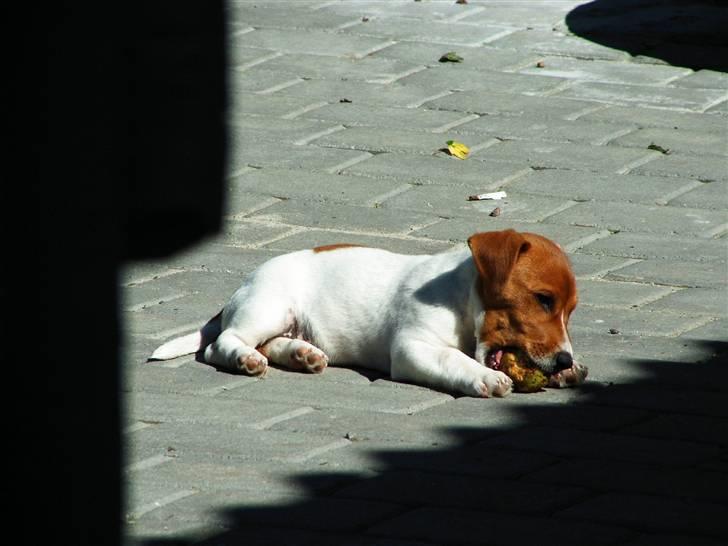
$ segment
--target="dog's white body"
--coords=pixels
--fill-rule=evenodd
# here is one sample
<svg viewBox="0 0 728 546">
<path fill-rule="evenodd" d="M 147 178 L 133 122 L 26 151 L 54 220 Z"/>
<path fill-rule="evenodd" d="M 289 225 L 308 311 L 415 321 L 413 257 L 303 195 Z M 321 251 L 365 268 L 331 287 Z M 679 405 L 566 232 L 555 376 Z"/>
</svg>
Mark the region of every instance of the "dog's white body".
<svg viewBox="0 0 728 546">
<path fill-rule="evenodd" d="M 233 368 L 252 363 L 256 372 L 264 358 L 256 349 L 264 346 L 269 357 L 294 349 L 310 342 L 312 349 L 322 351 L 327 362 L 359 365 L 387 372 L 394 379 L 477 396 L 504 395 L 510 392 L 512 382 L 506 375 L 484 365 L 486 350 L 478 340 L 484 312 L 476 291 L 477 272 L 470 251 L 465 247 L 434 255 L 402 255 L 375 248 L 349 247 L 321 252 L 305 250 L 279 256 L 268 261 L 251 274 L 234 294 L 222 312 L 220 336 L 205 348 L 205 359 L 210 363 Z M 193 334 L 165 344 L 151 356 L 156 359 L 166 359 L 203 348 L 205 335 Z"/>
</svg>

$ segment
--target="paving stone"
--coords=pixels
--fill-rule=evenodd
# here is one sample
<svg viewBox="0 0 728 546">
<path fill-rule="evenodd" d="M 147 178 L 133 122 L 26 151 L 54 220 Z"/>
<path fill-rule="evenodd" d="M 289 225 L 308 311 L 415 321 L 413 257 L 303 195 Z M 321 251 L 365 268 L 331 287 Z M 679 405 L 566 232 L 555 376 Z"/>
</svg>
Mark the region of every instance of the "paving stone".
<svg viewBox="0 0 728 546">
<path fill-rule="evenodd" d="M 603 105 L 603 107 L 584 114 L 578 118 L 584 121 L 596 121 L 610 123 L 634 123 L 641 127 L 657 127 L 693 131 L 700 131 L 721 134 L 725 134 L 728 126 L 728 122 L 717 117 L 715 118 L 696 113 L 671 111 L 659 109 L 649 109 L 632 106 Z M 549 100 L 554 99 L 550 96 Z"/>
<path fill-rule="evenodd" d="M 228 63 L 233 70 L 238 70 L 244 67 L 257 64 L 263 59 L 277 55 L 274 50 L 265 50 L 257 48 L 237 46 L 231 45 L 228 49 L 229 58 Z M 236 29 L 241 30 L 248 27 L 242 25 L 235 25 L 231 23 Z M 231 37 L 230 42 L 234 45 L 235 39 Z"/>
<path fill-rule="evenodd" d="M 233 21 L 259 29 L 310 29 L 333 30 L 342 25 L 360 22 L 361 18 L 354 15 L 339 15 L 329 11 L 313 10 L 298 3 L 251 3 L 247 2 L 238 4 L 229 10 Z"/>
<path fill-rule="evenodd" d="M 599 280 L 580 280 L 578 284 L 580 303 L 593 306 L 629 308 L 646 306 L 650 308 L 649 303 L 656 300 L 660 301 L 674 292 L 671 288 L 635 283 L 624 283 Z"/>
<path fill-rule="evenodd" d="M 419 86 L 406 86 L 395 83 L 387 85 L 383 84 L 348 80 L 323 80 L 311 79 L 300 84 L 287 87 L 276 92 L 280 96 L 307 98 L 313 101 L 324 101 L 337 104 L 342 99 L 351 100 L 353 104 L 362 104 L 375 106 L 398 107 L 410 107 L 417 106 L 435 97 L 448 93 L 449 88 L 446 82 L 441 82 L 434 88 Z"/>
<path fill-rule="evenodd" d="M 623 258 L 601 255 L 583 254 L 579 252 L 567 252 L 575 275 L 578 282 L 583 279 L 600 278 L 610 271 L 624 266 L 627 260 Z"/>
<path fill-rule="evenodd" d="M 429 5 L 418 5 L 408 1 L 395 1 L 383 3 L 379 0 L 361 0 L 353 3 L 343 2 L 326 6 L 326 10 L 339 14 L 351 14 L 382 18 L 395 17 L 419 18 L 428 20 L 441 21 L 476 11 L 472 5 L 458 5 L 447 2 L 434 2 Z"/>
<path fill-rule="evenodd" d="M 667 87 L 643 86 L 598 82 L 576 82 L 556 95 L 560 97 L 625 105 L 635 105 L 645 108 L 661 108 L 699 112 L 711 106 L 720 99 L 724 97 L 725 92 L 721 90 Z"/>
<path fill-rule="evenodd" d="M 724 100 L 707 109 L 706 112 L 711 114 L 715 114 L 719 121 L 725 121 L 721 120 L 719 116 L 728 114 L 728 100 Z"/>
<path fill-rule="evenodd" d="M 382 201 L 381 206 L 385 208 L 389 208 L 418 211 L 451 217 L 458 216 L 481 217 L 485 218 L 497 207 L 501 209 L 501 216 L 506 217 L 511 221 L 535 222 L 563 208 L 568 203 L 563 199 L 551 198 L 510 193 L 505 199 L 494 201 L 468 201 L 467 196 L 478 192 L 483 186 L 464 186 L 461 192 L 454 192 L 452 187 L 446 186 L 429 185 L 415 187 Z"/>
<path fill-rule="evenodd" d="M 705 315 L 683 313 L 679 314 L 632 308 L 598 307 L 585 304 L 577 307 L 572 316 L 569 327 L 575 332 L 587 331 L 592 332 L 603 332 L 615 329 L 628 335 L 667 336 L 677 335 L 691 327 L 696 327 L 705 323 Z"/>
<path fill-rule="evenodd" d="M 412 71 L 423 68 L 420 63 L 415 63 L 400 59 L 388 58 L 369 55 L 363 58 L 351 57 L 335 57 L 307 54 L 296 54 L 290 53 L 273 58 L 259 65 L 260 70 L 293 74 L 303 78 L 310 78 L 323 80 L 362 81 L 373 83 L 389 83 L 396 80 Z M 249 74 L 245 73 L 241 77 L 248 78 Z"/>
<path fill-rule="evenodd" d="M 671 82 L 671 85 L 681 87 L 708 88 L 724 90 L 728 88 L 728 77 L 724 73 L 712 70 L 699 70 Z"/>
<path fill-rule="evenodd" d="M 293 401 L 297 404 L 319 408 L 343 408 L 392 413 L 407 413 L 410 407 L 424 403 L 439 403 L 452 398 L 448 395 L 423 388 L 407 388 L 401 385 L 396 385 L 396 397 L 391 388 L 377 384 L 365 385 L 317 381 L 318 377 L 314 375 L 289 372 L 284 374 L 280 374 L 273 380 L 257 382 L 252 389 L 233 389 L 219 395 L 221 399 L 229 398 L 243 400 L 247 402 L 265 402 L 286 399 Z M 291 392 L 296 392 L 294 399 L 289 396 Z"/>
<path fill-rule="evenodd" d="M 495 188 L 528 172 L 525 168 L 491 160 L 485 167 L 481 162 L 464 161 L 442 154 L 432 156 L 420 155 L 416 156 L 393 153 L 382 153 L 343 169 L 343 174 L 354 174 L 367 177 L 394 180 L 414 184 L 432 184 L 456 186 L 465 185 L 477 186 L 484 191 Z"/>
<path fill-rule="evenodd" d="M 696 181 L 689 179 L 682 179 L 675 177 L 660 177 L 656 176 L 603 174 L 580 171 L 572 171 L 547 169 L 528 172 L 526 176 L 520 177 L 509 184 L 509 188 L 521 192 L 562 197 L 576 201 L 613 201 L 649 204 L 662 203 L 665 197 L 676 191 L 696 187 Z"/>
<path fill-rule="evenodd" d="M 482 93 L 498 92 L 503 93 L 517 93 L 534 94 L 548 92 L 557 88 L 563 83 L 564 79 L 558 77 L 527 75 L 483 69 L 474 70 L 459 66 L 450 66 L 455 63 L 443 63 L 443 66 L 433 67 L 405 77 L 399 81 L 402 85 L 426 86 L 433 87 L 446 80 L 449 89 L 468 90 L 477 90 Z"/>
<path fill-rule="evenodd" d="M 723 419 L 711 417 L 686 415 L 658 415 L 650 419 L 621 428 L 620 433 L 667 439 L 676 439 L 716 445 L 721 446 L 725 444 L 725 438 L 728 438 L 728 423 Z M 679 487 L 675 489 L 688 496 L 699 496 L 703 498 L 720 501 L 721 497 L 718 492 L 724 489 L 723 485 L 728 485 L 728 477 L 723 473 L 722 478 L 716 475 L 711 479 L 704 478 L 695 480 L 697 484 L 710 485 L 704 495 L 688 495 L 689 487 Z"/>
<path fill-rule="evenodd" d="M 700 263 L 698 268 L 695 263 L 679 261 L 665 260 L 656 261 L 647 260 L 633 264 L 609 273 L 606 277 L 616 280 L 621 280 L 629 282 L 646 282 L 686 288 L 708 288 L 725 289 L 728 279 L 724 274 L 726 266 L 725 261 L 721 262 Z"/>
<path fill-rule="evenodd" d="M 595 107 L 593 102 L 572 100 L 549 96 L 546 100 L 542 97 L 504 93 L 491 92 L 486 95 L 473 90 L 454 93 L 432 99 L 423 105 L 428 108 L 486 115 L 521 116 L 527 119 L 537 121 L 556 118 L 561 119 Z"/>
<path fill-rule="evenodd" d="M 612 544 L 621 539 L 628 537 L 631 533 L 625 529 L 614 526 L 599 526 L 594 524 L 575 522 L 565 526 L 561 521 L 545 517 L 516 517 L 499 513 L 492 513 L 461 509 L 421 508 L 403 514 L 390 520 L 379 523 L 368 530 L 372 535 L 377 536 L 416 538 L 443 543 L 451 542 L 473 544 L 489 540 L 496 544 L 515 545 L 540 541 L 545 536 L 559 536 L 559 544 Z"/>
<path fill-rule="evenodd" d="M 670 151 L 698 155 L 705 155 L 712 154 L 720 156 L 728 156 L 728 142 L 725 135 L 707 133 L 703 132 L 690 132 L 686 130 L 680 130 L 657 128 L 645 128 L 617 138 L 612 141 L 610 145 L 626 146 L 645 149 L 652 144 L 656 144 Z"/>
<path fill-rule="evenodd" d="M 268 93 L 270 89 L 274 89 L 280 86 L 302 84 L 303 80 L 294 73 L 275 72 L 266 70 L 257 66 L 239 74 L 235 74 L 229 81 L 229 95 L 233 100 L 234 103 L 238 103 L 245 99 L 250 94 Z M 270 55 L 267 50 L 261 50 L 261 57 L 267 53 Z"/>
<path fill-rule="evenodd" d="M 728 209 L 728 185 L 721 183 L 704 183 L 704 184 L 669 201 L 669 205 L 715 209 L 724 211 Z"/>
<path fill-rule="evenodd" d="M 312 104 L 317 104 L 308 98 L 291 97 L 272 94 L 263 95 L 252 93 L 245 93 L 244 99 L 236 100 L 233 97 L 233 103 L 230 109 L 230 116 L 233 118 L 245 115 L 272 116 L 281 117 L 308 107 Z"/>
<path fill-rule="evenodd" d="M 544 27 L 549 30 L 562 21 L 564 17 L 576 3 L 572 2 L 541 3 L 538 10 L 532 10 L 531 6 L 510 2 L 497 2 L 487 5 L 486 9 L 476 12 L 462 20 L 471 23 L 490 22 L 513 26 L 516 21 L 520 27 L 525 26 L 529 29 Z"/>
<path fill-rule="evenodd" d="M 608 229 L 612 231 L 625 231 L 672 235 L 699 235 L 724 224 L 727 217 L 724 213 L 702 209 L 666 206 L 648 206 L 630 203 L 592 202 L 584 202 L 576 205 L 563 212 L 553 215 L 545 221 L 549 222 L 562 223 Z"/>
<path fill-rule="evenodd" d="M 640 85 L 658 85 L 667 83 L 677 77 L 687 75 L 691 73 L 690 69 L 666 66 L 656 66 L 647 72 L 642 65 L 627 62 L 605 61 L 559 56 L 544 56 L 539 59 L 543 66 L 533 64 L 519 70 L 519 73 L 533 75 L 549 76 L 580 81 L 591 81 Z"/>
<path fill-rule="evenodd" d="M 244 115 L 240 115 L 232 119 L 230 125 L 230 139 L 245 142 L 251 142 L 264 135 L 265 140 L 290 144 L 295 144 L 301 140 L 336 126 L 337 124 L 312 120 L 295 119 L 293 120 Z"/>
<path fill-rule="evenodd" d="M 691 470 L 683 467 L 638 463 L 623 464 L 623 463 L 576 459 L 562 462 L 529 475 L 527 479 L 547 483 L 576 485 L 589 488 L 599 493 L 610 492 L 639 493 L 669 497 L 683 497 L 711 502 L 722 502 L 723 497 L 720 491 L 726 484 L 726 476 L 720 473 Z"/>
<path fill-rule="evenodd" d="M 424 20 L 391 16 L 389 17 L 375 18 L 366 23 L 347 28 L 345 32 L 351 34 L 393 39 L 399 41 L 408 41 L 438 43 L 453 46 L 476 46 L 492 40 L 503 33 L 503 27 L 494 25 L 462 23 L 450 21 Z"/>
<path fill-rule="evenodd" d="M 465 134 L 486 134 L 504 140 L 541 140 L 551 142 L 569 142 L 582 144 L 586 142 L 600 143 L 609 140 L 614 136 L 630 129 L 627 125 L 616 125 L 554 119 L 536 121 L 522 117 L 486 115 L 453 128 L 451 132 Z"/>
<path fill-rule="evenodd" d="M 453 247 L 452 243 L 447 242 L 426 240 L 426 239 L 377 236 L 354 233 L 345 233 L 332 231 L 308 230 L 275 241 L 265 246 L 268 248 L 287 251 L 299 250 L 303 248 L 312 248 L 332 244 L 347 243 L 386 249 L 395 252 L 406 254 L 430 254 L 444 251 Z"/>
<path fill-rule="evenodd" d="M 492 159 L 499 161 L 509 162 L 534 169 L 561 169 L 615 173 L 633 162 L 640 161 L 658 153 L 647 150 L 639 150 L 606 146 L 590 146 L 581 144 L 549 142 L 524 141 L 504 141 L 480 151 L 473 159 L 488 161 Z"/>
<path fill-rule="evenodd" d="M 305 169 L 319 172 L 334 169 L 351 161 L 361 160 L 363 153 L 357 150 L 330 149 L 312 146 L 279 143 L 263 138 L 236 137 L 233 133 L 230 143 L 229 157 L 230 157 L 229 167 L 230 174 L 234 175 L 250 166 L 258 168 L 269 167 L 292 169 Z"/>
<path fill-rule="evenodd" d="M 259 29 L 235 37 L 235 46 L 255 47 L 287 53 L 296 54 L 301 53 L 328 56 L 364 56 L 371 51 L 384 45 L 386 40 L 380 37 L 357 36 L 348 34 L 346 36 L 321 30 L 273 29 Z"/>
<path fill-rule="evenodd" d="M 596 43 L 549 29 L 534 29 L 532 30 L 521 30 L 494 41 L 490 45 L 496 47 L 524 49 L 547 55 L 563 56 L 594 60 L 627 60 L 627 54 L 623 51 L 603 46 Z"/>
<path fill-rule="evenodd" d="M 313 143 L 317 146 L 327 148 L 334 148 L 346 150 L 359 150 L 377 154 L 382 153 L 413 153 L 427 155 L 431 155 L 442 149 L 447 147 L 446 141 L 451 139 L 447 134 L 434 134 L 426 132 L 388 129 L 385 133 L 382 129 L 371 127 L 353 127 L 316 139 Z M 476 140 L 467 144 L 472 147 L 485 143 L 489 138 L 479 135 Z"/>
<path fill-rule="evenodd" d="M 377 127 L 392 129 L 399 129 L 403 128 L 430 131 L 462 119 L 462 115 L 453 112 L 406 108 L 392 108 L 382 107 L 372 111 L 371 107 L 357 104 L 341 103 L 335 103 L 302 114 L 302 118 L 319 120 L 334 124 L 341 124 L 348 127 L 356 126 Z"/>
<path fill-rule="evenodd" d="M 664 155 L 657 161 L 653 161 L 633 168 L 630 172 L 636 174 L 644 174 L 662 176 L 677 176 L 696 179 L 703 182 L 728 181 L 728 159 L 720 158 L 708 161 L 703 157 L 698 157 L 685 154 L 674 153 L 668 155 Z"/>
<path fill-rule="evenodd" d="M 473 486 L 473 477 L 409 471 L 386 473 L 357 483 L 339 490 L 335 494 L 335 498 L 350 498 L 376 501 L 382 500 L 408 506 L 433 506 L 457 508 L 471 508 L 477 505 L 481 510 L 492 511 L 507 510 L 514 513 L 530 514 L 537 516 L 580 500 L 586 496 L 586 491 L 580 488 L 556 485 L 549 487 L 538 484 L 525 483 L 517 480 L 500 480 L 491 478 L 488 483 L 493 489 L 499 491 L 499 495 L 484 495 L 481 489 Z M 523 502 L 523 498 L 529 498 L 528 504 Z"/>
<path fill-rule="evenodd" d="M 486 46 L 470 47 L 458 46 L 457 54 L 464 58 L 463 62 L 473 69 L 480 69 L 503 70 L 513 67 L 524 66 L 536 62 L 539 57 L 535 53 L 509 49 L 499 49 Z M 448 48 L 440 44 L 436 44 L 420 42 L 400 42 L 371 54 L 371 58 L 381 58 L 401 59 L 417 65 L 432 67 L 439 65 L 439 60 Z"/>
<path fill-rule="evenodd" d="M 578 243 L 585 238 L 590 238 L 595 234 L 596 230 L 580 227 L 538 223 L 530 223 L 510 221 L 506 218 L 496 217 L 456 218 L 444 220 L 430 226 L 415 230 L 410 234 L 417 237 L 424 237 L 446 241 L 463 242 L 471 235 L 476 232 L 512 229 L 519 231 L 534 232 L 556 241 L 563 246 L 567 246 Z"/>
<path fill-rule="evenodd" d="M 264 262 L 280 253 L 269 250 L 236 248 L 230 245 L 212 245 L 195 247 L 160 261 L 169 268 L 189 270 L 198 270 L 212 272 L 218 272 L 236 275 L 248 273 Z"/>
<path fill-rule="evenodd" d="M 606 494 L 561 512 L 565 517 L 637 528 L 652 531 L 693 533 L 697 531 L 699 535 L 705 535 L 723 538 L 728 538 L 728 525 L 722 515 L 725 509 L 723 505 L 707 503 L 699 503 L 648 496 L 621 494 Z"/>
<path fill-rule="evenodd" d="M 728 320 L 724 319 L 717 319 L 703 326 L 691 330 L 683 334 L 682 337 L 686 339 L 709 340 L 720 342 L 725 341 L 725 333 L 728 329 Z"/>
<path fill-rule="evenodd" d="M 627 258 L 645 260 L 657 260 L 659 264 L 663 260 L 689 262 L 725 263 L 728 257 L 723 241 L 718 240 L 683 237 L 672 235 L 668 238 L 662 236 L 639 233 L 621 232 L 590 242 L 581 248 L 579 252 L 602 255 L 621 256 Z M 691 267 L 696 271 L 700 270 L 693 265 L 686 264 L 686 267 Z"/>
<path fill-rule="evenodd" d="M 285 200 L 249 217 L 255 220 L 315 228 L 344 229 L 355 231 L 384 234 L 391 233 L 406 234 L 422 226 L 438 221 L 438 216 L 434 214 L 429 215 L 413 212 L 397 211 L 383 208 L 342 205 L 334 209 L 324 204 L 312 202 L 301 203 L 291 200 Z"/>
<path fill-rule="evenodd" d="M 486 441 L 491 447 L 502 446 L 507 448 L 539 452 L 568 457 L 585 457 L 628 462 L 649 463 L 659 459 L 663 464 L 684 464 L 704 460 L 718 452 L 717 448 L 696 443 L 640 438 L 625 435 L 563 429 L 552 427 L 532 427 L 509 432 Z"/>
<path fill-rule="evenodd" d="M 324 203 L 366 204 L 373 198 L 391 191 L 397 185 L 392 182 L 358 177 L 309 171 L 297 169 L 262 168 L 250 170 L 232 179 L 232 193 L 246 192 L 273 197 L 283 200 L 310 201 Z"/>
<path fill-rule="evenodd" d="M 717 317 L 728 317 L 728 293 L 722 290 L 694 288 L 690 288 L 677 291 L 645 305 L 645 309 L 666 310 L 678 310 L 681 312 L 700 314 Z"/>
</svg>

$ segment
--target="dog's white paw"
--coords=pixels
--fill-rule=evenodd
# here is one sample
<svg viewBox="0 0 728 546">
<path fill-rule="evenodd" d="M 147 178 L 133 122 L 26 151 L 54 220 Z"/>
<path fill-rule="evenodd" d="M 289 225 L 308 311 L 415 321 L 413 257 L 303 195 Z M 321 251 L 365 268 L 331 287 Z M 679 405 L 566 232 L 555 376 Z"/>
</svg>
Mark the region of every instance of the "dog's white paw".
<svg viewBox="0 0 728 546">
<path fill-rule="evenodd" d="M 292 368 L 314 373 L 322 373 L 328 364 L 328 358 L 324 352 L 317 348 L 307 344 L 304 346 L 299 346 L 291 353 L 290 358 Z"/>
<path fill-rule="evenodd" d="M 511 393 L 513 386 L 513 380 L 502 372 L 486 368 L 485 371 L 475 385 L 476 396 L 487 398 L 492 396 L 499 397 L 504 397 Z"/>
<path fill-rule="evenodd" d="M 263 376 L 267 370 L 268 362 L 267 358 L 266 358 L 257 351 L 254 351 L 246 355 L 242 355 L 237 358 L 237 366 L 238 370 L 248 375 L 255 376 Z"/>
</svg>

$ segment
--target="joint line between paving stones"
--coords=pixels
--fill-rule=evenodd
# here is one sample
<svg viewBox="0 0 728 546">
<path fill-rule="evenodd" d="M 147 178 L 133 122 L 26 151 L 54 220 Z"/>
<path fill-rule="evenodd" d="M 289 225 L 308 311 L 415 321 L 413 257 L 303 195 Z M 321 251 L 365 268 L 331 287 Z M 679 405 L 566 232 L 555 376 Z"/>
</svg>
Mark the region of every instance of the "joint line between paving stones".
<svg viewBox="0 0 728 546">
<path fill-rule="evenodd" d="M 321 131 L 300 139 L 293 142 L 294 145 L 300 146 L 308 144 L 313 141 L 324 136 L 325 136 L 347 129 L 342 125 L 337 125 Z"/>
<path fill-rule="evenodd" d="M 614 172 L 619 175 L 628 174 L 633 169 L 643 165 L 661 157 L 663 155 L 659 152 L 650 152 L 642 157 L 632 161 Z"/>
<path fill-rule="evenodd" d="M 270 207 L 284 200 L 276 197 L 270 197 L 262 202 L 250 208 L 229 217 L 232 220 L 237 221 L 246 217 L 251 214 L 255 213 Z"/>
<path fill-rule="evenodd" d="M 160 454 L 142 460 L 131 464 L 126 466 L 125 471 L 130 472 L 145 470 L 173 460 L 173 458 L 168 456 L 164 454 Z"/>
<path fill-rule="evenodd" d="M 183 499 L 197 493 L 197 490 L 182 490 L 166 496 L 158 500 L 139 507 L 132 511 L 129 515 L 129 519 L 134 520 L 152 511 Z"/>
<path fill-rule="evenodd" d="M 579 202 L 575 201 L 568 201 L 553 209 L 540 217 L 536 219 L 536 222 L 542 222 L 547 219 L 558 214 L 576 206 L 580 204 Z"/>
<path fill-rule="evenodd" d="M 319 101 L 321 102 L 316 102 L 290 112 L 281 116 L 281 119 L 285 119 L 290 120 L 294 119 L 303 114 L 312 111 L 322 108 L 324 106 L 328 105 L 328 102 L 324 101 Z"/>
<path fill-rule="evenodd" d="M 306 228 L 299 226 L 293 227 L 278 235 L 249 244 L 240 244 L 232 243 L 224 245 L 232 248 L 249 249 L 259 249 L 267 245 L 297 234 L 306 231 Z M 240 223 L 245 223 L 250 219 L 246 219 Z"/>
<path fill-rule="evenodd" d="M 699 187 L 703 186 L 703 183 L 696 181 L 691 181 L 684 186 L 666 194 L 663 196 L 655 200 L 655 203 L 659 205 L 664 206 L 668 205 L 670 201 L 689 192 L 690 191 Z"/>
<path fill-rule="evenodd" d="M 384 42 L 374 46 L 362 52 L 353 54 L 353 58 L 359 60 L 364 58 L 369 55 L 383 50 L 394 45 L 396 45 L 396 41 L 389 40 L 389 41 Z"/>
<path fill-rule="evenodd" d="M 587 277 L 585 278 L 598 279 L 604 279 L 607 275 L 643 261 L 638 259 L 626 259 L 623 263 L 595 272 Z M 645 283 L 636 283 L 639 284 L 647 284 Z M 654 284 L 653 282 L 648 284 Z"/>
<path fill-rule="evenodd" d="M 684 329 L 682 331 L 676 330 L 673 337 L 679 337 L 685 334 L 702 327 L 717 321 L 720 320 L 718 317 L 705 317 L 705 320 L 701 323 L 695 323 Z"/>
<path fill-rule="evenodd" d="M 459 119 L 443 125 L 439 127 L 432 129 L 431 132 L 436 134 L 443 133 L 449 130 L 472 121 L 480 118 L 479 114 L 471 114 Z"/>
<path fill-rule="evenodd" d="M 375 207 L 378 205 L 391 198 L 401 194 L 411 189 L 412 185 L 408 184 L 404 184 L 389 191 L 374 197 L 365 202 L 365 206 L 371 207 Z"/>
<path fill-rule="evenodd" d="M 387 411 L 382 409 L 382 413 L 387 413 L 405 415 L 411 415 L 432 407 L 438 406 L 454 399 L 452 396 L 443 396 L 418 403 L 404 408 Z"/>
<path fill-rule="evenodd" d="M 502 31 L 474 44 L 475 45 L 483 45 L 488 44 L 505 37 L 516 32 L 520 30 L 520 28 L 507 28 Z"/>
<path fill-rule="evenodd" d="M 593 113 L 606 109 L 610 108 L 610 105 L 606 104 L 597 104 L 599 105 L 590 106 L 567 115 L 563 117 L 564 120 L 569 121 L 575 121 L 584 116 Z"/>
<path fill-rule="evenodd" d="M 709 229 L 698 234 L 700 238 L 711 239 L 721 236 L 728 231 L 728 223 L 724 223 Z"/>
<path fill-rule="evenodd" d="M 612 232 L 607 229 L 602 230 L 588 235 L 579 239 L 563 246 L 566 252 L 574 252 L 589 244 L 609 236 Z"/>
<path fill-rule="evenodd" d="M 123 286 L 126 288 L 130 288 L 142 284 L 174 275 L 184 272 L 186 270 L 180 269 L 171 268 L 161 272 L 148 275 L 144 276 L 137 277 L 127 282 Z"/>
<path fill-rule="evenodd" d="M 260 95 L 268 95 L 304 82 L 305 80 L 301 78 L 295 78 L 270 87 L 259 91 L 256 91 L 255 94 Z"/>
<path fill-rule="evenodd" d="M 401 79 L 406 77 L 417 73 L 427 69 L 425 65 L 412 68 L 387 78 L 373 79 L 367 79 L 365 83 L 379 84 L 383 84 L 385 85 L 393 83 Z"/>
<path fill-rule="evenodd" d="M 258 430 L 264 430 L 269 428 L 274 425 L 315 411 L 312 407 L 305 406 L 264 420 L 249 426 L 252 428 Z"/>
<path fill-rule="evenodd" d="M 286 461 L 295 463 L 304 462 L 327 452 L 349 446 L 352 442 L 347 439 L 343 438 L 309 451 L 301 455 L 287 458 Z"/>
<path fill-rule="evenodd" d="M 561 92 L 576 84 L 576 80 L 568 79 L 551 88 L 542 91 L 526 92 L 522 93 L 527 96 L 544 97 L 549 97 Z"/>
<path fill-rule="evenodd" d="M 280 52 L 275 52 L 269 55 L 264 56 L 244 64 L 232 67 L 235 72 L 243 72 L 255 66 L 262 64 L 266 62 L 278 58 L 284 55 Z"/>
<path fill-rule="evenodd" d="M 495 181 L 491 184 L 485 186 L 490 189 L 495 188 L 501 189 L 507 186 L 511 183 L 529 174 L 533 171 L 530 167 L 528 167 L 509 175 Z"/>
<path fill-rule="evenodd" d="M 155 306 L 159 304 L 166 303 L 179 299 L 180 299 L 192 294 L 190 293 L 174 293 L 168 295 L 155 298 L 154 299 L 139 303 L 125 308 L 125 311 L 130 312 L 137 312 L 149 307 Z"/>
<path fill-rule="evenodd" d="M 417 108 L 428 102 L 442 98 L 453 94 L 454 92 L 450 90 L 445 91 L 405 105 L 406 108 Z"/>
<path fill-rule="evenodd" d="M 443 20 L 445 22 L 451 23 L 461 21 L 461 20 L 476 14 L 480 13 L 486 9 L 480 6 L 476 6 L 478 7 L 473 7 L 451 17 Z"/>
<path fill-rule="evenodd" d="M 255 170 L 259 170 L 259 168 L 253 167 L 249 165 L 240 168 L 226 175 L 226 179 L 230 180 L 247 173 Z"/>
<path fill-rule="evenodd" d="M 155 340 L 162 340 L 183 334 L 185 335 L 199 330 L 201 326 L 201 322 L 195 322 L 161 331 L 156 333 L 144 334 L 137 334 L 143 337 Z"/>
<path fill-rule="evenodd" d="M 142 421 L 138 421 L 126 427 L 122 430 L 122 434 L 130 434 L 134 432 L 148 428 L 152 426 L 152 424 L 147 422 Z"/>
<path fill-rule="evenodd" d="M 168 369 L 177 369 L 190 363 L 196 362 L 196 356 L 190 356 L 192 357 L 182 358 L 180 357 L 166 361 L 160 362 L 154 362 L 153 366 Z"/>
<path fill-rule="evenodd" d="M 470 153 L 473 154 L 483 150 L 491 147 L 502 142 L 502 140 L 495 138 L 491 138 L 483 142 L 470 147 Z"/>
<path fill-rule="evenodd" d="M 705 112 L 709 109 L 728 100 L 728 94 L 726 94 L 721 97 L 707 104 L 701 111 L 701 114 Z"/>
<path fill-rule="evenodd" d="M 324 171 L 329 174 L 335 174 L 347 168 L 373 157 L 373 155 L 369 152 L 364 152 L 360 155 L 329 168 Z"/>
<path fill-rule="evenodd" d="M 221 393 L 257 383 L 259 381 L 259 377 L 250 377 L 246 376 L 246 377 L 226 383 L 226 384 L 204 389 L 193 391 L 193 394 L 203 396 L 208 396 L 213 397 Z"/>
<path fill-rule="evenodd" d="M 233 32 L 232 31 L 232 36 L 235 37 L 241 36 L 247 34 L 256 30 L 254 27 L 246 27 L 248 28 L 238 30 Z"/>
<path fill-rule="evenodd" d="M 590 144 L 597 146 L 603 146 L 616 139 L 634 132 L 638 130 L 635 126 L 630 128 L 621 129 L 600 138 L 591 141 Z"/>
</svg>

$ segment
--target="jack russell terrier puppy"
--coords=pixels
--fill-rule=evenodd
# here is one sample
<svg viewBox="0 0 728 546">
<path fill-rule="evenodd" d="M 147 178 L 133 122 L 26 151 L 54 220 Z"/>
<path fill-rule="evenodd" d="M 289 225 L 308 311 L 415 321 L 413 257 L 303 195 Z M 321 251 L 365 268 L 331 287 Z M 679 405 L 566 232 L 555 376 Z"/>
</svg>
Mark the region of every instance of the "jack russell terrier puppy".
<svg viewBox="0 0 728 546">
<path fill-rule="evenodd" d="M 388 373 L 392 379 L 476 397 L 504 396 L 512 392 L 512 380 L 502 372 L 488 367 L 508 348 L 520 349 L 543 371 L 551 376 L 552 387 L 583 382 L 585 368 L 574 362 L 567 322 L 578 301 L 575 280 L 567 257 L 558 245 L 540 235 L 507 230 L 474 234 L 468 240 L 468 246 L 433 255 L 402 255 L 379 249 L 349 245 L 331 245 L 286 254 L 271 259 L 249 275 L 221 312 L 195 333 L 169 341 L 154 351 L 151 360 L 164 360 L 204 350 L 205 361 L 231 371 L 254 375 L 264 375 L 269 362 L 301 371 L 321 373 L 329 363 L 357 365 Z"/>
</svg>

